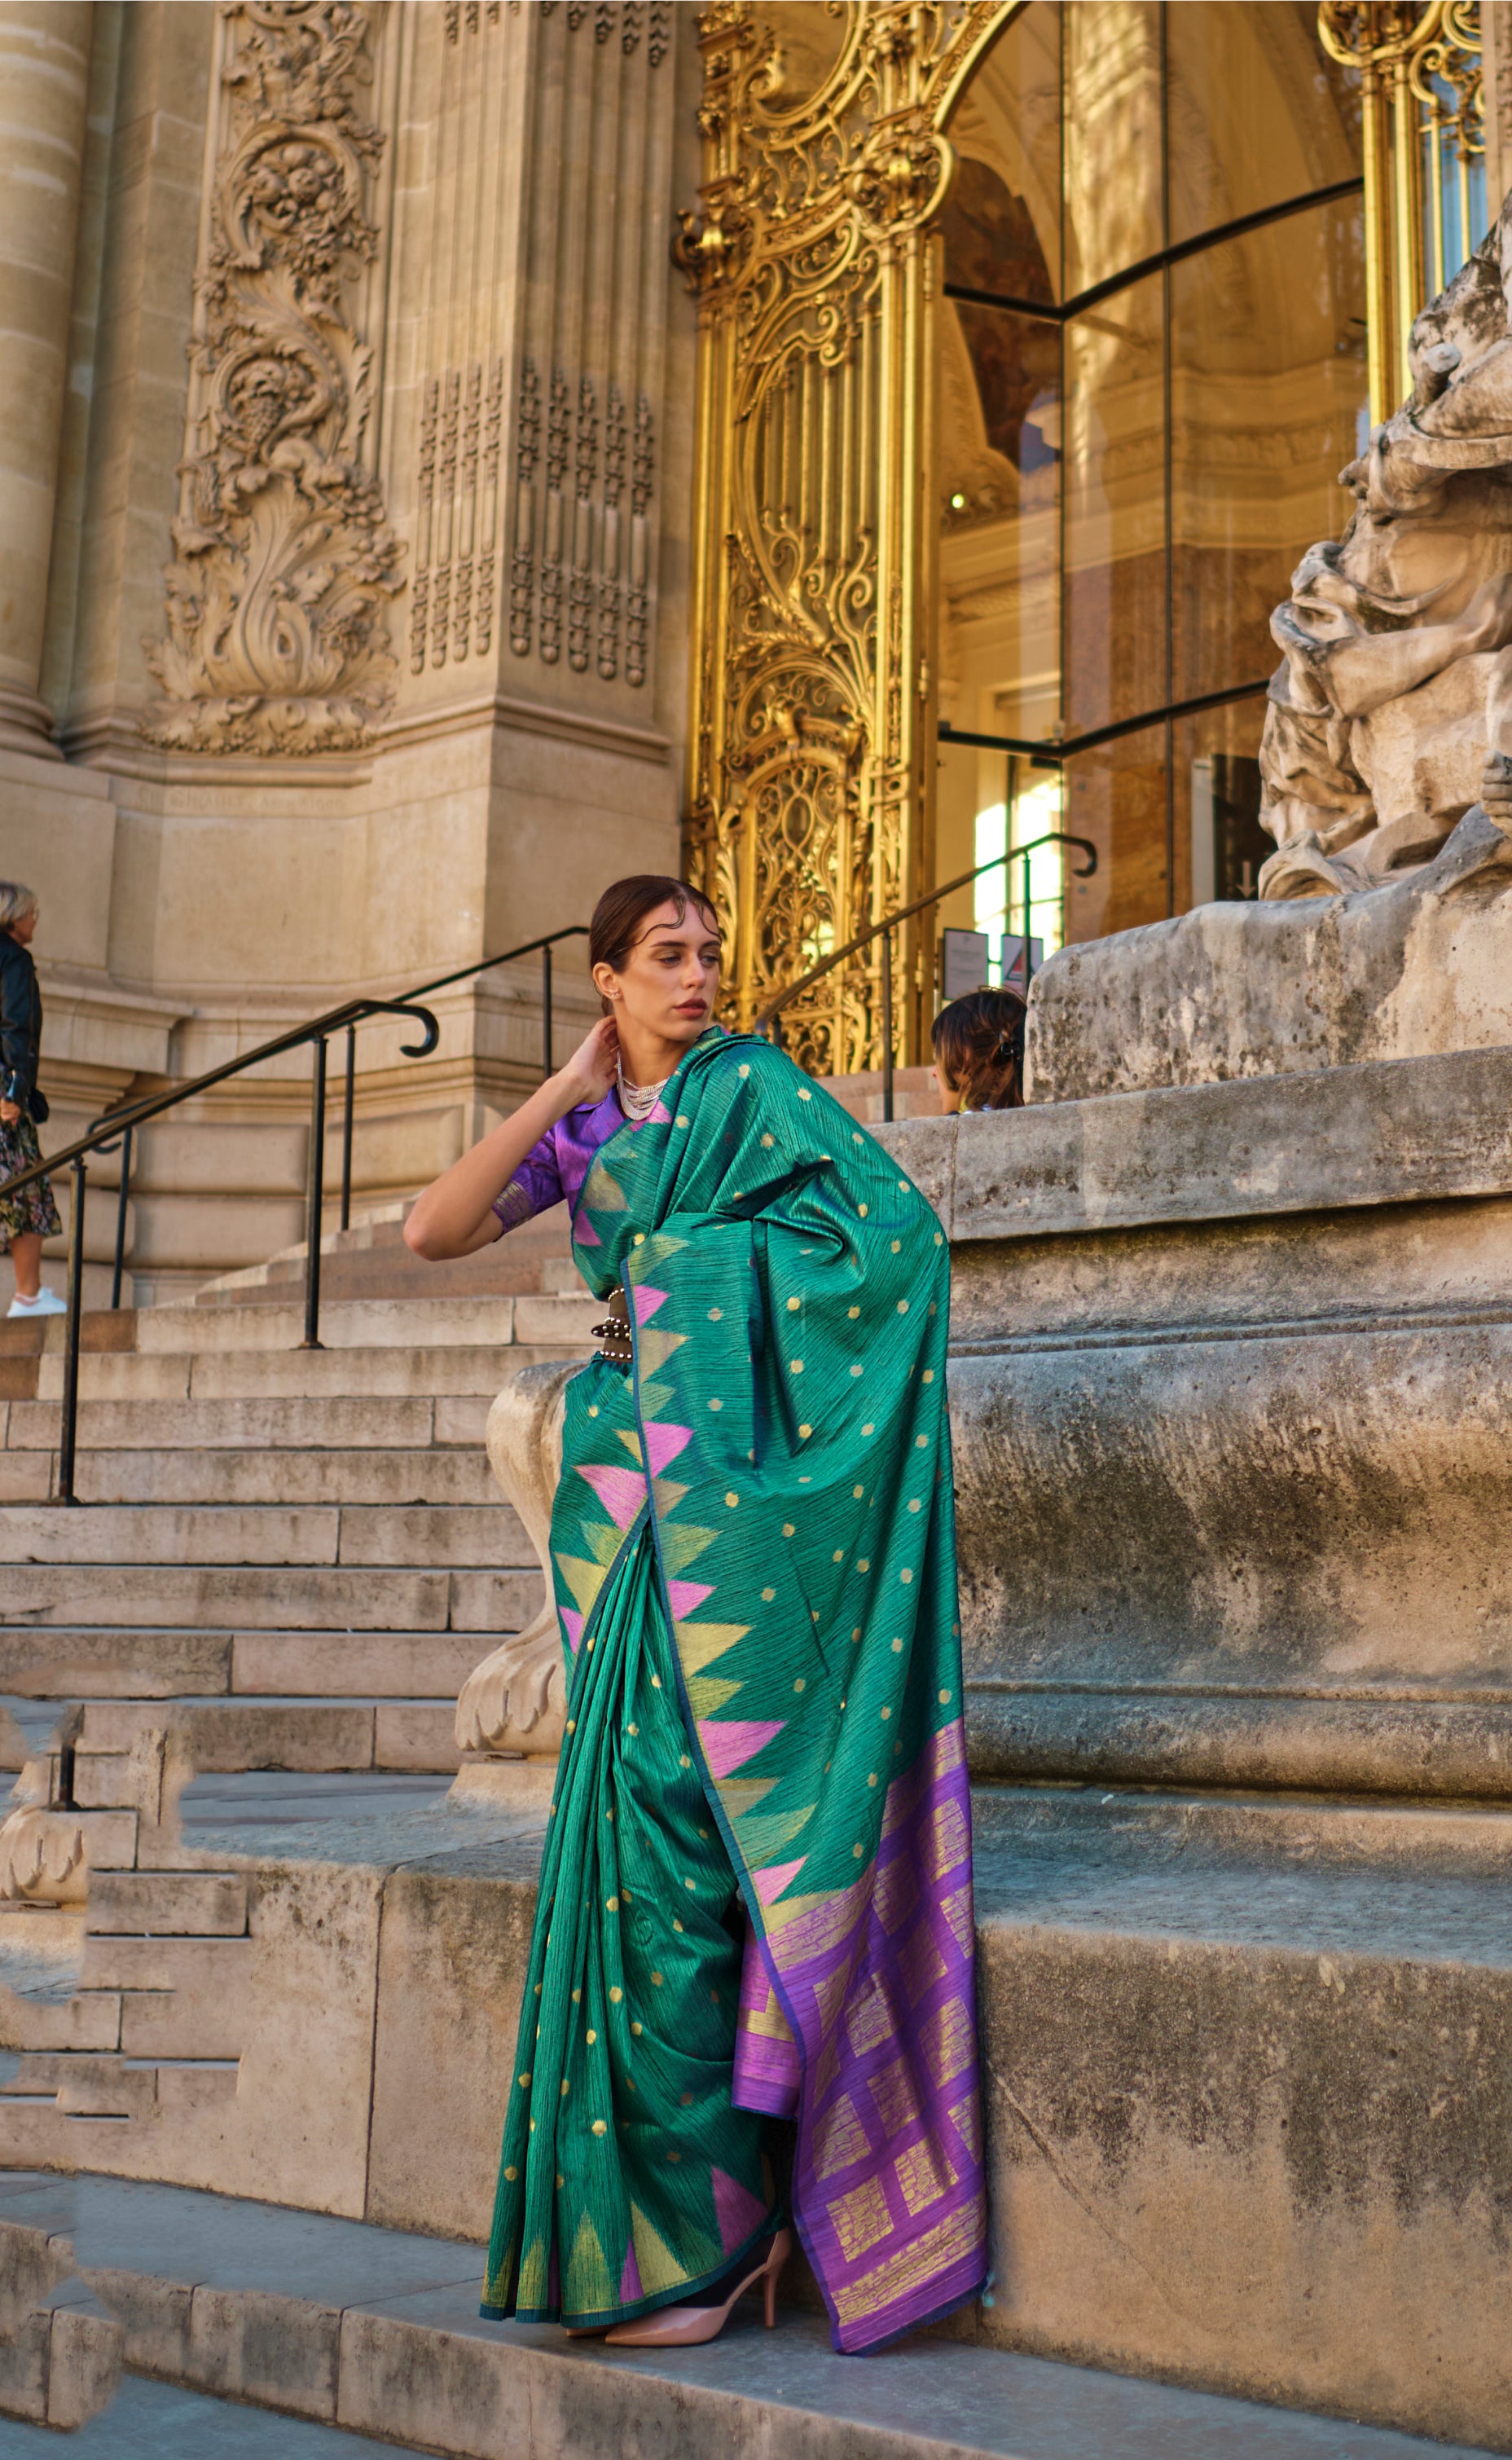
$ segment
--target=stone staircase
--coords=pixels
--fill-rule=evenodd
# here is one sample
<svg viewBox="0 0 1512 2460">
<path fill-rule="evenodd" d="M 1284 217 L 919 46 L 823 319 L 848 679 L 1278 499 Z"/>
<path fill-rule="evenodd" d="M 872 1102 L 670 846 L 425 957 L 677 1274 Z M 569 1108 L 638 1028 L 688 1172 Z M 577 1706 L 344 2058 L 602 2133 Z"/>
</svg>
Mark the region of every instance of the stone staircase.
<svg viewBox="0 0 1512 2460">
<path fill-rule="evenodd" d="M 481 2322 L 473 2251 L 441 2239 L 211 2195 L 86 2175 L 66 2179 L 24 2173 L 0 2178 L 0 2287 L 57 2277 L 115 2320 L 129 2378 L 74 2447 L 89 2460 L 142 2449 L 189 2460 L 211 2450 L 266 2460 L 333 2460 L 399 2446 L 466 2460 L 569 2460 L 569 2454 L 694 2460 L 720 2449 L 779 2460 L 1469 2460 L 1460 2447 L 1078 2368 L 1025 2355 L 921 2338 L 870 2365 L 833 2355 L 816 2320 L 788 2311 L 768 2336 L 748 2301 L 715 2344 L 680 2352 L 629 2352 L 565 2339 L 553 2328 Z M 22 2416 L 45 2417 L 48 2382 L 27 2343 L 9 2368 L 0 2355 L 0 2405 Z M 26 2428 L 10 2428 L 5 2451 L 31 2449 Z"/>
<path fill-rule="evenodd" d="M 196 1303 L 84 1317 L 75 1511 L 55 1506 L 63 1324 L 0 1323 L 0 1698 L 82 1704 L 74 1741 L 91 1759 L 118 1760 L 166 1711 L 200 1769 L 454 1770 L 453 1707 L 462 1680 L 500 1635 L 520 1627 L 539 1601 L 539 1569 L 517 1519 L 494 1488 L 481 1444 L 488 1407 L 510 1372 L 531 1362 L 582 1354 L 597 1308 L 577 1279 L 559 1217 L 458 1266 L 427 1266 L 402 1246 L 401 1209 L 331 1243 L 318 1351 L 303 1350 L 303 1250 L 210 1287 Z M 0 1759 L 18 1769 L 28 1748 L 13 1712 Z"/>
</svg>

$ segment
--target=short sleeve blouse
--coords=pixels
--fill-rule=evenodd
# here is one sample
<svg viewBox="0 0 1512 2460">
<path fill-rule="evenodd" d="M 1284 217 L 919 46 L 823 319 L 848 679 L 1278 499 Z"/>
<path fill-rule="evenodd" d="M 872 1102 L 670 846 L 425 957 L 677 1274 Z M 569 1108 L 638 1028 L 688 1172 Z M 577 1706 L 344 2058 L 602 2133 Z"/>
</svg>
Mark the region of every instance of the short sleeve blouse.
<svg viewBox="0 0 1512 2460">
<path fill-rule="evenodd" d="M 507 1233 L 563 1200 L 575 1203 L 595 1153 L 625 1121 L 613 1087 L 598 1104 L 583 1104 L 567 1113 L 528 1153 L 492 1207 Z"/>
</svg>

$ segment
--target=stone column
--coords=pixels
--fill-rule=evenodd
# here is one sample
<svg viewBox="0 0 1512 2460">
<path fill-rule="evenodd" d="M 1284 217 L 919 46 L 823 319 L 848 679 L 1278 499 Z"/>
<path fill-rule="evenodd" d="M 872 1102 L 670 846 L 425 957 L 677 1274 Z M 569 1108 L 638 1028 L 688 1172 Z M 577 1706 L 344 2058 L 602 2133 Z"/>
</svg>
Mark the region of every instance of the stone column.
<svg viewBox="0 0 1512 2460">
<path fill-rule="evenodd" d="M 89 56 L 94 13 L 91 0 L 0 0 L 0 744 L 32 752 L 50 750 L 51 716 L 38 693 L 65 388 L 84 142 Z"/>
</svg>

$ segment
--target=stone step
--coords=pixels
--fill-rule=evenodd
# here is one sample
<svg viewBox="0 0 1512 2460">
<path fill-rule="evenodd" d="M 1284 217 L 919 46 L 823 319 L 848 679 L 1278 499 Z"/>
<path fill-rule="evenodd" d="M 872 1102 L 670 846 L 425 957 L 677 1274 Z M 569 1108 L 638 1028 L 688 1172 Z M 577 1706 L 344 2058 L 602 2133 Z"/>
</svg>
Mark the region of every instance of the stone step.
<svg viewBox="0 0 1512 2460">
<path fill-rule="evenodd" d="M 545 1293 L 534 1292 L 519 1298 L 508 1295 L 322 1301 L 319 1334 L 324 1349 L 391 1347 L 497 1347 L 514 1342 L 517 1310 L 549 1304 Z M 194 1354 L 263 1348 L 297 1348 L 304 1337 L 304 1301 L 265 1301 L 258 1304 L 220 1308 L 171 1304 L 137 1313 L 135 1345 L 137 1354 Z M 54 1321 L 48 1350 L 62 1348 Z M 593 1305 L 581 1290 L 574 1304 Z"/>
<path fill-rule="evenodd" d="M 435 1263 L 413 1255 L 403 1242 L 402 1221 L 411 1208 L 409 1200 L 386 1208 L 344 1231 L 327 1232 L 322 1241 L 322 1301 L 369 1296 L 430 1299 L 582 1288 L 572 1262 L 567 1207 L 559 1205 L 471 1257 Z M 263 1303 L 269 1296 L 304 1290 L 305 1247 L 303 1241 L 258 1263 L 221 1276 L 194 1293 L 197 1305 L 217 1307 Z"/>
<path fill-rule="evenodd" d="M 207 1446 L 193 1450 L 90 1450 L 88 1463 L 89 1500 L 94 1504 L 251 1506 L 325 1504 L 382 1506 L 498 1507 L 499 1493 L 482 1451 L 358 1449 L 246 1451 Z M 56 1490 L 56 1455 L 0 1450 L 0 1504 L 44 1501 Z"/>
<path fill-rule="evenodd" d="M 215 1773 L 262 1769 L 301 1771 L 451 1771 L 460 1764 L 454 1738 L 455 1696 L 366 1698 L 345 1690 L 335 1696 L 251 1694 L 158 1702 L 115 1698 L 85 1702 L 74 1766 L 74 1799 L 82 1809 L 104 1809 L 124 1800 L 130 1781 L 128 1759 L 136 1735 L 166 1725 L 184 1735 L 196 1771 Z"/>
<path fill-rule="evenodd" d="M 256 1302 L 228 1308 L 204 1307 L 186 1301 L 169 1302 L 148 1309 L 87 1310 L 81 1325 L 81 1351 L 86 1355 L 185 1353 L 301 1347 L 304 1325 L 303 1296 L 271 1297 L 262 1292 Z M 515 1340 L 516 1297 L 496 1294 L 334 1300 L 321 1308 L 321 1347 L 327 1348 L 402 1347 L 498 1347 Z M 0 1315 L 0 1360 L 61 1356 L 66 1347 L 66 1322 L 61 1317 L 11 1321 Z M 566 1294 L 535 1290 L 522 1294 L 528 1309 L 545 1298 L 570 1297 L 577 1305 L 595 1304 L 580 1283 Z"/>
<path fill-rule="evenodd" d="M 95 1626 L 100 1628 L 239 1626 L 253 1629 L 505 1632 L 521 1628 L 541 1601 L 540 1575 L 478 1568 L 280 1566 L 31 1563 L 8 1567 L 4 1580 L 5 1616 L 10 1624 Z"/>
<path fill-rule="evenodd" d="M 454 1698 L 467 1676 L 494 1644 L 489 1633 L 378 1629 L 373 1631 L 133 1629 L 46 1625 L 21 1629 L 0 1627 L 0 1692 L 20 1700 L 134 1699 L 158 1701 L 217 1694 Z"/>
<path fill-rule="evenodd" d="M 90 2051 L 47 2050 L 10 2056 L 0 2087 L 0 2124 L 25 2125 L 29 2110 L 72 2123 L 65 2132 L 76 2141 L 82 2126 L 106 2123 L 133 2127 L 180 2122 L 188 2115 L 215 2111 L 236 2097 L 240 2073 L 238 2057 L 132 2057 Z"/>
<path fill-rule="evenodd" d="M 593 1303 L 547 1296 L 528 1303 L 534 1320 L 515 1344 L 423 1347 L 332 1347 L 310 1352 L 294 1346 L 229 1350 L 91 1353 L 80 1358 L 80 1400 L 231 1400 L 262 1397 L 391 1397 L 495 1394 L 510 1374 L 530 1362 L 589 1353 L 588 1326 L 599 1311 Z M 0 1367 L 28 1370 L 35 1378 L 30 1389 L 7 1393 L 11 1400 L 55 1401 L 61 1396 L 64 1360 L 50 1353 L 34 1359 L 0 1360 Z"/>
<path fill-rule="evenodd" d="M 421 1394 L 370 1398 L 361 1394 L 320 1396 L 294 1392 L 275 1397 L 230 1399 L 81 1399 L 77 1435 L 80 1453 L 132 1450 L 348 1450 L 359 1447 L 410 1452 L 430 1445 L 481 1447 L 491 1393 L 430 1397 Z M 0 1398 L 0 1437 L 9 1451 L 56 1451 L 60 1410 L 52 1403 Z M 511 1366 L 525 1365 L 531 1353 L 521 1353 Z"/>
<path fill-rule="evenodd" d="M 58 2255 L 122 2326 L 124 2364 L 137 2375 L 244 2405 L 471 2460 L 569 2460 L 569 2455 L 623 2453 L 626 2460 L 691 2460 L 720 2449 L 743 2460 L 1470 2460 L 1467 2449 L 1372 2428 L 920 2334 L 866 2365 L 833 2355 L 820 2323 L 787 2307 L 769 2335 L 747 2300 L 718 2341 L 696 2350 L 625 2352 L 541 2326 L 487 2323 L 477 2317 L 479 2253 L 470 2245 L 199 2191 L 94 2175 L 13 2172 L 0 2177 L 0 2291 Z"/>
<path fill-rule="evenodd" d="M 177 2385 L 129 2375 L 123 2378 L 103 2411 L 68 2429 L 67 2460 L 393 2460 L 394 2452 L 418 2452 L 421 2447 L 383 2440 L 230 2402 Z M 5 2460 L 59 2460 L 58 2434 L 52 2427 L 8 2419 L 3 2430 Z"/>
<path fill-rule="evenodd" d="M 17 1504 L 0 1515 L 0 1563 L 121 1565 L 392 1565 L 531 1567 L 536 1559 L 516 1515 L 507 1505 L 440 1506 L 296 1505 L 282 1503 L 261 1505 L 94 1505 L 74 1511 Z"/>
</svg>

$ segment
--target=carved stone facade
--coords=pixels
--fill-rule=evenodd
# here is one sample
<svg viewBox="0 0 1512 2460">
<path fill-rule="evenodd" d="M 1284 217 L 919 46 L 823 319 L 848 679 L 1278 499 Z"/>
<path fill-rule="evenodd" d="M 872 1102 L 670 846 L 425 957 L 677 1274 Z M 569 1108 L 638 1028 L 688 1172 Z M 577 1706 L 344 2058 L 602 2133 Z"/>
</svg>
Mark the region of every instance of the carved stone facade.
<svg viewBox="0 0 1512 2460">
<path fill-rule="evenodd" d="M 308 0 L 289 8 L 223 0 L 217 153 L 197 301 L 188 436 L 167 586 L 167 637 L 149 658 L 164 695 L 143 712 L 143 732 L 172 750 L 267 753 L 346 750 L 367 743 L 392 704 L 394 666 L 385 604 L 399 589 L 402 549 L 388 522 L 369 455 L 374 351 L 360 327 L 356 293 L 380 246 L 371 196 L 385 137 L 365 112 L 378 12 L 357 0 Z"/>
<path fill-rule="evenodd" d="M 694 312 L 669 253 L 677 208 L 697 181 L 695 14 L 667 6 L 432 5 L 432 0 L 138 0 L 87 10 L 69 0 L 0 0 L 0 63 L 55 169 L 74 148 L 67 218 L 49 215 L 46 296 L 33 279 L 40 242 L 22 217 L 0 261 L 9 331 L 34 321 L 0 453 L 0 529 L 26 587 L 0 619 L 0 871 L 40 890 L 50 1089 L 58 1143 L 138 1080 L 191 1075 L 364 987 L 403 988 L 585 919 L 614 872 L 676 866 L 684 682 Z M 142 1300 L 262 1259 L 300 1236 L 309 1100 L 304 1055 L 139 1149 L 131 1267 Z M 418 1186 L 539 1077 L 541 973 L 536 959 L 442 994 L 439 1050 L 411 1066 L 380 1026 L 357 1049 L 353 1205 L 359 1217 Z M 570 943 L 555 976 L 557 1050 L 590 1001 Z M 91 1244 L 106 1240 L 108 1205 L 94 1201 Z"/>
</svg>

